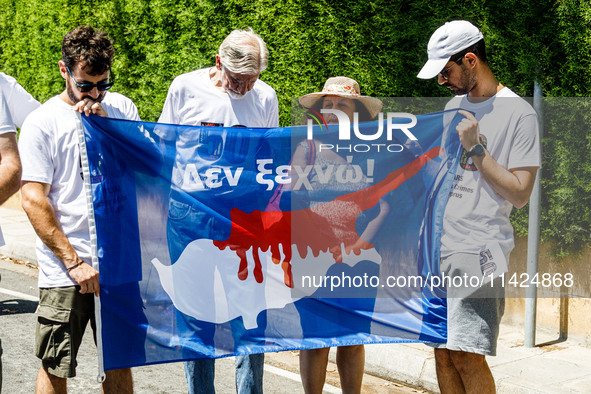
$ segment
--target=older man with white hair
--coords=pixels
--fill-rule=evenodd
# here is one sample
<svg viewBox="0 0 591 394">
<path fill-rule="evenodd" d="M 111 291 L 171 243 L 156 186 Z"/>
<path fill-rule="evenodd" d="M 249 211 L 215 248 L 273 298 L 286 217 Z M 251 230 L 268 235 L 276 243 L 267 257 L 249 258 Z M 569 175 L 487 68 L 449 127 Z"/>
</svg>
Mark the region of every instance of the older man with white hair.
<svg viewBox="0 0 591 394">
<path fill-rule="evenodd" d="M 258 79 L 261 72 L 266 69 L 268 61 L 268 51 L 262 38 L 250 30 L 233 30 L 220 45 L 215 66 L 190 72 L 176 77 L 170 87 L 159 122 L 178 124 L 212 126 L 278 127 L 278 101 L 275 91 L 269 85 Z"/>
<path fill-rule="evenodd" d="M 261 72 L 267 68 L 268 52 L 265 42 L 250 29 L 232 31 L 220 45 L 215 66 L 194 71 L 176 77 L 170 87 L 159 122 L 186 125 L 232 127 L 278 127 L 278 102 L 275 90 L 258 78 Z M 211 237 L 214 230 L 220 226 L 218 219 L 203 212 L 193 212 L 183 220 L 169 221 L 168 238 L 171 262 L 177 261 L 186 246 L 198 236 Z M 181 142 L 186 138 L 207 139 L 207 133 L 179 138 L 173 129 L 157 131 L 164 140 L 177 141 L 176 162 L 173 171 L 170 212 L 177 211 L 180 205 L 192 209 L 186 201 L 192 189 L 185 184 L 182 174 L 192 154 Z M 262 393 L 262 382 L 264 358 L 263 353 L 236 357 L 236 389 L 238 393 Z M 214 393 L 214 359 L 202 359 L 185 362 L 185 372 L 190 393 Z M 201 336 L 212 337 L 211 327 L 198 326 Z M 221 149 L 209 146 L 216 141 L 207 142 L 213 155 Z M 188 326 L 197 325 L 184 315 L 180 320 L 187 320 Z"/>
</svg>

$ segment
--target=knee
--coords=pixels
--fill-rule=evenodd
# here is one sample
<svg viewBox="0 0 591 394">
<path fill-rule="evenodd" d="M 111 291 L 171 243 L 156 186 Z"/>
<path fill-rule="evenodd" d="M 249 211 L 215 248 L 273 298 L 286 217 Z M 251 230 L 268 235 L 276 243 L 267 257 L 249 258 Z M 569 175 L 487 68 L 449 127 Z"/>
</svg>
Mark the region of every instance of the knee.
<svg viewBox="0 0 591 394">
<path fill-rule="evenodd" d="M 308 349 L 300 351 L 300 365 L 305 365 L 312 364 L 317 365 L 320 363 L 327 363 L 329 354 L 330 348 L 318 348 L 316 349 Z"/>
<path fill-rule="evenodd" d="M 341 346 L 337 347 L 336 352 L 336 357 L 337 367 L 340 368 L 351 366 L 355 366 L 355 368 L 359 368 L 363 369 L 364 365 L 365 358 L 364 345 L 353 345 L 351 346 Z"/>
<path fill-rule="evenodd" d="M 477 354 L 459 351 L 450 351 L 450 359 L 454 366 L 458 371 L 462 375 L 468 375 L 473 373 L 483 367 L 486 363 L 484 355 Z"/>
<path fill-rule="evenodd" d="M 132 373 L 130 368 L 122 368 L 124 369 L 120 369 L 110 370 L 105 372 L 106 376 L 112 380 L 122 381 L 126 381 L 132 379 Z"/>
<path fill-rule="evenodd" d="M 455 368 L 449 350 L 442 348 L 434 348 L 435 361 L 437 370 L 445 370 Z"/>
<path fill-rule="evenodd" d="M 362 345 L 353 345 L 351 346 L 341 346 L 337 347 L 337 358 L 344 357 L 354 357 L 364 355 L 364 346 Z"/>
<path fill-rule="evenodd" d="M 121 369 L 106 371 L 106 378 L 103 384 L 103 393 L 133 394 L 133 384 L 132 373 L 130 368 Z"/>
</svg>

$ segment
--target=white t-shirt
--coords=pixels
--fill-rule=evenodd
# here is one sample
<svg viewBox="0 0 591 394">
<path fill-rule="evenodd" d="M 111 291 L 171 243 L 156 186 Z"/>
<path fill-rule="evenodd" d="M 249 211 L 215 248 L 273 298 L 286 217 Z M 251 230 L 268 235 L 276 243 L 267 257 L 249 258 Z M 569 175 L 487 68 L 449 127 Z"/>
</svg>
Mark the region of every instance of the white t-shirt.
<svg viewBox="0 0 591 394">
<path fill-rule="evenodd" d="M 242 99 L 234 99 L 214 86 L 209 77 L 209 67 L 180 75 L 174 79 L 169 89 L 159 122 L 166 123 L 187 125 L 232 127 L 236 126 L 251 127 L 278 127 L 278 100 L 274 89 L 261 80 L 257 80 L 253 88 Z M 164 139 L 173 140 L 176 136 L 160 135 Z"/>
<path fill-rule="evenodd" d="M 164 123 L 198 126 L 240 127 L 278 127 L 278 101 L 275 91 L 268 85 L 260 80 L 256 81 L 253 88 L 242 99 L 234 99 L 214 86 L 209 76 L 209 69 L 201 69 L 189 73 L 183 74 L 174 79 L 169 89 L 168 93 L 159 122 Z M 155 128 L 155 133 L 165 140 L 175 141 L 176 147 L 176 156 L 172 177 L 173 187 L 186 191 L 193 191 L 193 183 L 186 181 L 193 178 L 187 176 L 191 171 L 186 169 L 194 164 L 199 151 L 195 148 L 200 144 L 207 145 L 213 151 L 217 151 L 216 143 L 208 140 L 207 133 L 196 134 L 195 130 L 186 130 L 182 128 Z"/>
<path fill-rule="evenodd" d="M 0 135 L 8 133 L 12 133 L 16 132 L 16 128 L 13 120 L 11 114 L 8 104 L 5 99 L 3 92 L 0 89 Z"/>
<path fill-rule="evenodd" d="M 26 120 L 21 130 L 19 145 L 23 169 L 22 180 L 50 184 L 48 199 L 67 238 L 81 259 L 90 264 L 91 260 L 91 251 L 89 233 L 87 204 L 84 188 L 77 132 L 77 114 L 72 107 L 58 97 L 54 96 L 33 112 Z M 64 266 L 47 246 L 37 239 L 36 249 L 39 267 L 39 287 L 58 287 L 75 285 Z M 118 93 L 107 92 L 101 104 L 109 117 L 134 120 L 139 120 L 137 109 L 131 100 Z"/>
<path fill-rule="evenodd" d="M 509 218 L 513 205 L 494 191 L 484 179 L 476 168 L 471 158 L 466 158 L 464 149 L 445 211 L 441 244 L 441 257 L 461 252 L 470 253 L 479 253 L 488 244 L 498 242 L 505 256 L 508 256 L 514 245 L 513 230 Z M 481 142 L 490 154 L 500 165 L 508 170 L 523 167 L 541 167 L 541 156 L 537 113 L 531 106 L 508 88 L 504 88 L 489 100 L 478 103 L 470 103 L 466 96 L 457 96 L 448 103 L 446 109 L 460 108 L 473 112 L 479 123 Z M 456 132 L 455 128 L 446 132 Z"/>
<path fill-rule="evenodd" d="M 12 77 L 0 72 L 0 134 L 11 132 L 16 132 L 16 127 L 21 127 L 25 119 L 31 112 L 39 107 L 40 103 L 36 100 Z"/>
</svg>

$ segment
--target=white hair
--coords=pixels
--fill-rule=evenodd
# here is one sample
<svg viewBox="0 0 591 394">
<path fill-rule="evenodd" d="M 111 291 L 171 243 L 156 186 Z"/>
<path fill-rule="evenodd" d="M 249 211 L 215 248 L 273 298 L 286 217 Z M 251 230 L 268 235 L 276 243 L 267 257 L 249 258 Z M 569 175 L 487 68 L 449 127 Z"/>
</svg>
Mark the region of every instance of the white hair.
<svg viewBox="0 0 591 394">
<path fill-rule="evenodd" d="M 219 48 L 219 54 L 221 62 L 230 72 L 240 74 L 251 75 L 258 74 L 267 68 L 268 60 L 268 51 L 265 43 L 261 37 L 250 28 L 243 30 L 234 30 L 224 39 Z"/>
</svg>

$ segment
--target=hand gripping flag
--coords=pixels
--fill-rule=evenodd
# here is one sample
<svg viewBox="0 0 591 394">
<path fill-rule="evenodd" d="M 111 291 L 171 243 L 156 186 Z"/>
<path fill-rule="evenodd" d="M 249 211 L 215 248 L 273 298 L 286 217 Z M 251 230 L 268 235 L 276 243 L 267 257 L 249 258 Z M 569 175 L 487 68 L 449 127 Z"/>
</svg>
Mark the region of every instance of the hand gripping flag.
<svg viewBox="0 0 591 394">
<path fill-rule="evenodd" d="M 385 122 L 362 123 L 346 141 L 336 125 L 262 129 L 182 126 L 82 116 L 85 149 L 81 149 L 87 189 L 92 198 L 91 235 L 100 269 L 100 318 L 103 330 L 99 339 L 105 370 L 158 363 L 285 350 L 390 342 L 445 342 L 446 334 L 445 291 L 429 281 L 439 274 L 439 238 L 442 218 L 456 166 L 460 145 L 455 131 L 456 113 L 442 112 L 417 116 L 412 131 L 415 141 L 397 129 L 369 141 L 362 136 L 377 135 L 375 129 L 387 130 Z"/>
</svg>

